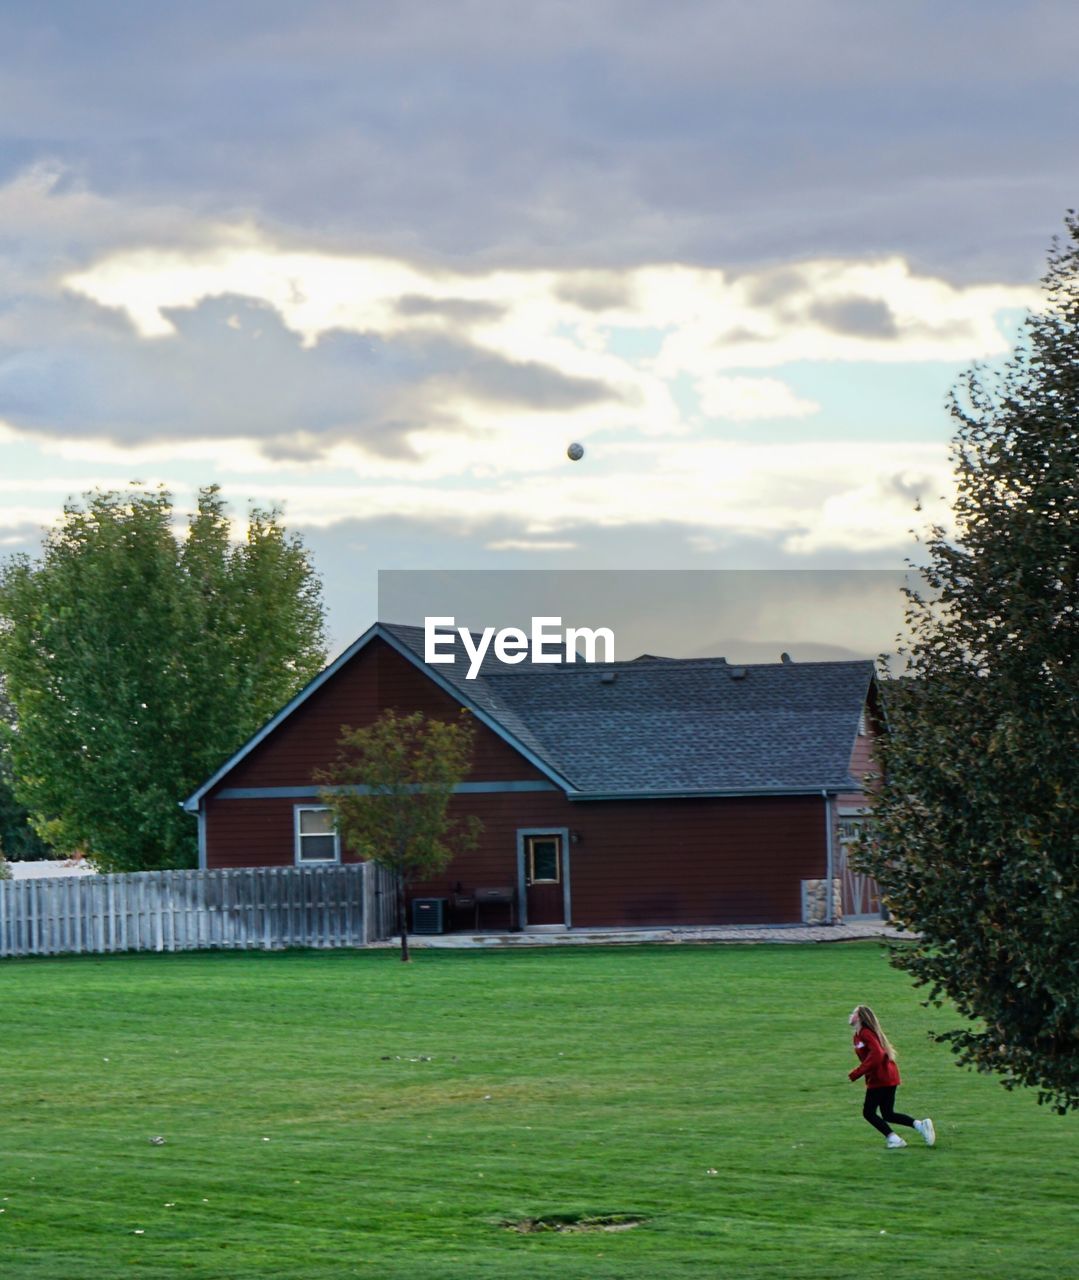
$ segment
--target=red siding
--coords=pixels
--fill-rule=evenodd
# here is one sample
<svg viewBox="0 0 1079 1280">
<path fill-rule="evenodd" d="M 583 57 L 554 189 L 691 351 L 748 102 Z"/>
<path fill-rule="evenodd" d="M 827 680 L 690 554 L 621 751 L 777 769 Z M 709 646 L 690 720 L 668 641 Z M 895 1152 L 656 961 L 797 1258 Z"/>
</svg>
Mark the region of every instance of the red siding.
<svg viewBox="0 0 1079 1280">
<path fill-rule="evenodd" d="M 217 789 L 311 785 L 314 769 L 326 767 L 335 758 L 342 727 L 369 724 L 387 707 L 404 714 L 419 710 L 430 716 L 451 717 L 459 713 L 459 703 L 385 643 L 377 638 L 322 686 L 224 778 Z M 541 780 L 546 776 L 487 727 L 474 721 L 477 730 L 472 778 L 486 781 Z"/>
<path fill-rule="evenodd" d="M 459 882 L 464 891 L 483 885 L 517 884 L 517 830 L 528 827 L 568 828 L 580 837 L 569 847 L 572 920 L 575 926 L 797 923 L 801 916 L 801 880 L 824 875 L 826 857 L 824 799 L 810 797 L 572 803 L 559 792 L 481 794 L 455 800 L 456 811 L 477 814 L 485 825 L 477 848 L 453 861 L 442 877 L 414 887 L 415 896 L 447 896 Z M 209 866 L 291 865 L 293 861 L 293 799 L 211 800 L 207 810 Z M 483 925 L 501 925 L 493 911 L 483 916 Z"/>
<path fill-rule="evenodd" d="M 861 781 L 870 773 L 876 773 L 879 767 L 874 755 L 877 737 L 877 726 L 867 710 L 865 715 L 866 733 L 857 736 L 851 755 L 850 770 L 852 776 Z"/>
<path fill-rule="evenodd" d="M 568 828 L 580 837 L 570 845 L 571 918 L 574 927 L 775 923 L 798 923 L 801 918 L 801 880 L 823 876 L 827 865 L 824 798 L 722 799 L 572 803 L 560 794 L 470 796 L 467 811 L 478 814 L 486 826 L 478 848 L 452 863 L 443 877 L 416 888 L 417 895 L 447 895 L 459 881 L 465 891 L 479 885 L 517 884 L 517 828 L 550 826 Z"/>
<path fill-rule="evenodd" d="M 292 866 L 295 862 L 294 835 L 294 806 L 298 804 L 318 804 L 317 800 L 266 797 L 254 799 L 212 799 L 206 802 L 207 864 L 208 868 L 275 866 Z M 343 861 L 357 861 L 346 854 Z"/>
<path fill-rule="evenodd" d="M 875 755 L 877 741 L 883 730 L 874 701 L 870 699 L 864 710 L 864 724 L 867 732 L 856 737 L 850 760 L 850 774 L 862 783 L 865 791 L 871 794 L 878 785 L 874 782 L 865 783 L 866 775 L 878 773 L 880 767 Z M 866 795 L 860 792 L 845 794 L 837 797 L 838 804 L 845 806 L 866 803 Z"/>
<path fill-rule="evenodd" d="M 667 921 L 681 924 L 799 922 L 801 917 L 801 879 L 824 875 L 826 857 L 824 800 L 796 798 L 617 802 L 589 806 L 588 820 L 579 824 L 582 837 L 572 853 L 574 920 L 580 924 L 650 924 Z"/>
<path fill-rule="evenodd" d="M 570 846 L 571 921 L 575 927 L 799 922 L 801 914 L 801 880 L 824 875 L 826 859 L 824 799 L 793 797 L 573 803 L 560 791 L 474 794 L 454 800 L 456 811 L 476 814 L 485 825 L 477 848 L 457 859 L 440 879 L 415 887 L 416 896 L 447 896 L 459 882 L 462 888 L 517 884 L 517 831 L 529 827 L 568 828 L 579 836 Z M 313 771 L 332 762 L 342 726 L 369 723 L 386 707 L 437 715 L 457 715 L 458 703 L 383 642 L 375 641 L 328 681 L 226 777 L 205 801 L 207 862 L 211 868 L 294 864 L 294 805 L 311 802 L 290 798 L 221 799 L 219 791 L 231 788 L 311 786 Z M 544 775 L 488 728 L 478 724 L 473 780 L 494 782 L 544 780 Z M 486 927 L 504 923 L 492 910 L 481 919 Z"/>
</svg>

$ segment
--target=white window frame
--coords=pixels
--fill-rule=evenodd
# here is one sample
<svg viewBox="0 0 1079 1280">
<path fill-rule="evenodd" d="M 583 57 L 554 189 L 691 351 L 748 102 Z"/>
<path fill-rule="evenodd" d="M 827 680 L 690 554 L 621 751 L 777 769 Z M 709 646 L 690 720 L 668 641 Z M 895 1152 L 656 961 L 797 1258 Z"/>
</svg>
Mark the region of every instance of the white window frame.
<svg viewBox="0 0 1079 1280">
<path fill-rule="evenodd" d="M 335 823 L 333 828 L 334 846 L 333 857 L 305 858 L 301 856 L 303 834 L 301 830 L 301 814 L 305 812 L 333 812 L 328 805 L 307 804 L 309 805 L 294 805 L 294 861 L 296 866 L 329 865 L 340 863 L 341 850 L 340 845 L 340 837 Z"/>
</svg>

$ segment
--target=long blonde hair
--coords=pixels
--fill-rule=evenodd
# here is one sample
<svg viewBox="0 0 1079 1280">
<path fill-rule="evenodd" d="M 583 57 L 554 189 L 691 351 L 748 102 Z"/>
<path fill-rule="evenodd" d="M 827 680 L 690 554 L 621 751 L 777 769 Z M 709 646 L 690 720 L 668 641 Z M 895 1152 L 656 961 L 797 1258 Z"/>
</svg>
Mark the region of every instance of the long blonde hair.
<svg viewBox="0 0 1079 1280">
<path fill-rule="evenodd" d="M 897 1058 L 896 1050 L 884 1032 L 878 1019 L 871 1008 L 860 1004 L 855 1011 L 859 1018 L 861 1025 L 873 1032 L 883 1048 L 886 1057 L 894 1062 Z"/>
</svg>

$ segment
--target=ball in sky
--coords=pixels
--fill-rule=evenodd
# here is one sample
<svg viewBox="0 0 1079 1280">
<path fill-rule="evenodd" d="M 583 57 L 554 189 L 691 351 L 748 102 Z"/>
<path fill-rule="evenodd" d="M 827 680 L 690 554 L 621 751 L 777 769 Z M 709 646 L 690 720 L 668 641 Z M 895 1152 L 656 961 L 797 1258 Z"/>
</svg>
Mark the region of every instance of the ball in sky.
<svg viewBox="0 0 1079 1280">
<path fill-rule="evenodd" d="M 584 455 L 584 448 L 580 443 L 574 442 L 568 446 L 566 453 L 569 459 L 575 462 L 580 460 Z"/>
</svg>

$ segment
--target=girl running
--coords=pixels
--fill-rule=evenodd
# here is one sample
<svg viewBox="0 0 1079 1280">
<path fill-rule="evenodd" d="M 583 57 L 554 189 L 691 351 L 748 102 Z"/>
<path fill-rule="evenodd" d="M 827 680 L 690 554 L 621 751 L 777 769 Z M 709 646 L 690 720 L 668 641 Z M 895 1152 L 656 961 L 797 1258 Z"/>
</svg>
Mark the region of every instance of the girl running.
<svg viewBox="0 0 1079 1280">
<path fill-rule="evenodd" d="M 852 1082 L 863 1076 L 867 1085 L 863 1113 L 864 1119 L 885 1136 L 887 1148 L 904 1148 L 908 1143 L 892 1130 L 889 1123 L 915 1128 L 928 1146 L 934 1145 L 936 1138 L 932 1119 L 917 1120 L 894 1110 L 896 1090 L 901 1082 L 894 1049 L 884 1033 L 876 1016 L 868 1006 L 858 1004 L 847 1019 L 854 1031 L 853 1047 L 861 1063 L 848 1074 Z"/>
</svg>

